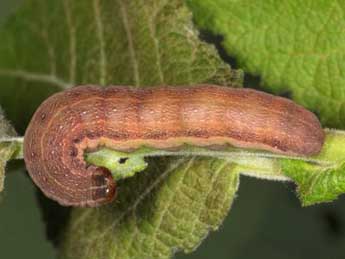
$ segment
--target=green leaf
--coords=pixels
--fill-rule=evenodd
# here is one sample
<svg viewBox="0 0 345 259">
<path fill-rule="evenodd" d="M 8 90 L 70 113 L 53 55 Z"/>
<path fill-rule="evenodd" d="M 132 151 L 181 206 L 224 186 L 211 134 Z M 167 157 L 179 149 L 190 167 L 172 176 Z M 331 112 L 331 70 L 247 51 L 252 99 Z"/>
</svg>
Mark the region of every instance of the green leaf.
<svg viewBox="0 0 345 259">
<path fill-rule="evenodd" d="M 301 201 L 303 206 L 306 206 L 327 201 L 332 201 L 336 199 L 339 195 L 345 193 L 345 175 L 344 177 L 345 164 L 344 162 L 338 166 L 334 168 L 331 167 L 327 168 L 317 165 L 310 164 L 303 161 L 290 161 L 288 160 L 283 162 L 283 169 L 286 175 L 292 178 L 298 185 L 298 189 L 299 197 Z"/>
<path fill-rule="evenodd" d="M 199 26 L 212 32 L 224 36 L 223 44 L 228 54 L 235 57 L 241 67 L 246 71 L 261 77 L 263 86 L 266 90 L 278 93 L 284 93 L 289 92 L 294 100 L 319 114 L 323 125 L 338 128 L 345 126 L 345 107 L 343 103 L 345 92 L 345 62 L 343 56 L 345 49 L 345 35 L 342 30 L 345 25 L 345 18 L 344 14 L 345 2 L 333 0 L 314 0 L 296 1 L 292 0 L 284 1 L 278 0 L 260 1 L 244 0 L 240 1 L 230 0 L 187 0 L 188 4 L 193 12 L 194 18 Z"/>
<path fill-rule="evenodd" d="M 130 153 L 126 153 L 104 148 L 91 153 L 86 153 L 85 160 L 89 163 L 97 166 L 104 167 L 110 170 L 114 179 L 118 180 L 130 177 L 132 177 L 135 173 L 143 171 L 147 168 L 148 164 L 144 159 L 144 156 L 137 156 Z"/>
<path fill-rule="evenodd" d="M 345 193 L 345 132 L 330 131 L 327 135 L 327 139 L 322 151 L 313 161 L 283 160 L 281 161 L 284 174 L 292 179 L 298 186 L 297 191 L 303 206 L 313 205 L 317 203 L 333 201 L 335 199 L 341 194 Z"/>
<path fill-rule="evenodd" d="M 63 250 L 68 252 L 60 257 L 64 258 L 170 258 L 175 251 L 183 249 L 186 253 L 192 251 L 205 238 L 209 231 L 217 229 L 227 214 L 238 186 L 238 173 L 232 173 L 232 166 L 229 162 L 216 159 L 187 159 L 183 158 L 176 160 L 167 167 L 165 161 L 158 164 L 151 162 L 148 170 L 124 181 L 120 182 L 118 200 L 114 204 L 101 209 L 76 209 L 73 214 L 71 223 Z"/>
<path fill-rule="evenodd" d="M 191 14 L 181 1 L 176 0 L 170 3 L 166 1 L 133 1 L 129 3 L 120 0 L 108 2 L 97 0 L 90 0 L 79 2 L 69 0 L 57 1 L 28 0 L 23 8 L 8 20 L 1 32 L 0 57 L 0 74 L 3 82 L 21 82 L 32 88 L 36 85 L 57 86 L 63 89 L 78 84 L 97 84 L 106 85 L 115 84 L 143 86 L 171 84 L 175 85 L 211 82 L 226 85 L 240 86 L 242 81 L 242 73 L 231 69 L 220 60 L 214 48 L 200 41 L 191 21 Z"/>
<path fill-rule="evenodd" d="M 112 1 L 90 0 L 81 1 L 63 0 L 28 0 L 7 22 L 0 32 L 0 84 L 6 87 L 0 93 L 0 100 L 17 126 L 28 121 L 37 104 L 52 92 L 81 84 L 118 85 L 132 85 L 140 87 L 155 85 L 187 85 L 199 83 L 212 83 L 237 87 L 242 83 L 242 71 L 234 71 L 220 59 L 215 48 L 199 40 L 197 31 L 192 22 L 192 16 L 183 0 L 138 0 L 130 1 L 116 0 Z M 209 231 L 217 228 L 229 210 L 237 185 L 237 174 L 227 174 L 232 167 L 227 161 L 212 159 L 190 159 L 182 160 L 175 169 L 168 170 L 177 165 L 176 159 L 160 159 L 150 162 L 149 169 L 144 172 L 119 183 L 118 198 L 111 206 L 95 209 L 75 209 L 68 229 L 66 233 L 61 254 L 68 258 L 102 258 L 101 253 L 116 256 L 121 254 L 120 258 L 140 258 L 149 253 L 159 253 L 163 257 L 168 257 L 178 250 L 191 251 L 198 245 Z M 22 105 L 18 107 L 12 102 L 15 98 Z M 186 231 L 191 233 L 180 240 Z M 78 226 L 77 231 L 73 226 Z M 143 232 L 139 235 L 138 230 Z"/>
<path fill-rule="evenodd" d="M 17 158 L 21 157 L 21 146 L 19 142 L 22 142 L 21 138 L 15 138 L 16 134 L 15 130 L 12 127 L 7 121 L 4 116 L 1 107 L 0 108 L 0 192 L 2 192 L 4 188 L 5 169 L 7 161 L 13 158 Z"/>
</svg>

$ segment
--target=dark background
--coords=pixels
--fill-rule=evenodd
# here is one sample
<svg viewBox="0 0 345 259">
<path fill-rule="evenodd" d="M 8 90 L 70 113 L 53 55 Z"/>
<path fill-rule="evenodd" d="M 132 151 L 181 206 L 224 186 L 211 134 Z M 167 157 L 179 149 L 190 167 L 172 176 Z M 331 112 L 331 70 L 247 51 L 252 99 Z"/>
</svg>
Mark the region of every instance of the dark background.
<svg viewBox="0 0 345 259">
<path fill-rule="evenodd" d="M 291 184 L 278 182 L 272 182 L 246 177 L 241 177 L 240 188 L 232 209 L 219 231 L 211 233 L 194 254 L 185 255 L 178 252 L 176 259 L 199 259 L 214 258 L 221 259 L 230 258 L 243 259 L 254 258 L 305 259 L 344 258 L 345 248 L 345 197 L 331 203 L 302 208 L 295 194 L 295 186 Z M 53 246 L 47 239 L 45 233 L 45 227 L 37 200 L 36 189 L 25 172 L 23 162 L 17 163 L 10 162 L 6 173 L 5 190 L 1 197 L 0 214 L 0 258 L 9 259 L 29 258 L 40 259 L 47 259 L 54 258 L 55 254 Z M 21 0 L 0 0 L 0 22 L 4 21 L 5 17 L 11 13 Z M 246 75 L 245 86 L 258 87 L 256 78 Z M 203 37 L 212 42 L 219 42 L 219 38 L 203 33 Z M 224 59 L 236 63 L 236 60 L 230 59 L 219 49 Z"/>
</svg>

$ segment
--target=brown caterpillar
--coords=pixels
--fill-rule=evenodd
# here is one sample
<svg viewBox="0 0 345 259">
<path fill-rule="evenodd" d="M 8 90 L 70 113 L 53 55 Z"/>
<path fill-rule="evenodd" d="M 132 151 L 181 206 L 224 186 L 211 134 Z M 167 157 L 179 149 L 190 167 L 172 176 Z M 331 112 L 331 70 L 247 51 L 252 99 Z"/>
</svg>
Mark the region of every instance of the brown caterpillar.
<svg viewBox="0 0 345 259">
<path fill-rule="evenodd" d="M 248 89 L 238 89 L 208 85 L 200 85 L 191 87 L 164 87 L 144 89 L 117 87 L 100 88 L 95 86 L 80 86 L 54 95 L 43 102 L 34 115 L 26 131 L 24 145 L 24 155 L 27 168 L 33 180 L 47 196 L 66 206 L 96 206 L 110 202 L 115 198 L 116 186 L 108 169 L 87 165 L 83 157 L 84 151 L 103 146 L 118 150 L 132 150 L 144 145 L 162 149 L 178 147 L 185 143 L 198 146 L 229 144 L 239 147 L 268 150 L 277 153 L 292 155 L 312 155 L 319 152 L 324 142 L 324 133 L 316 116 L 307 110 L 287 99 Z"/>
</svg>

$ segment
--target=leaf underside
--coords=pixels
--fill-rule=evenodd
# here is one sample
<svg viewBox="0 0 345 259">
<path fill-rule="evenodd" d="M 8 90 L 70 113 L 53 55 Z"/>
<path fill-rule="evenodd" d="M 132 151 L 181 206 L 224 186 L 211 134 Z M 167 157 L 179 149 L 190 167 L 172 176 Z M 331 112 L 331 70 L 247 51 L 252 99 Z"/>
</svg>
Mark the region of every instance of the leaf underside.
<svg viewBox="0 0 345 259">
<path fill-rule="evenodd" d="M 295 161 L 288 159 L 281 161 L 281 167 L 284 174 L 293 180 L 298 185 L 297 192 L 303 206 L 313 205 L 314 204 L 324 202 L 329 202 L 335 200 L 341 194 L 345 193 L 345 143 L 345 133 L 342 131 L 334 131 L 332 130 L 327 132 L 326 142 L 320 154 L 316 157 L 314 162 L 299 161 Z M 316 161 L 322 161 L 322 163 L 317 163 Z"/>
<path fill-rule="evenodd" d="M 4 188 L 5 169 L 7 161 L 11 159 L 15 152 L 19 149 L 20 145 L 19 146 L 16 142 L 8 141 L 6 141 L 16 135 L 16 133 L 12 126 L 9 123 L 5 118 L 1 108 L 0 106 L 0 192 L 2 192 Z"/>
<path fill-rule="evenodd" d="M 60 1 L 28 0 L 8 21 L 0 32 L 0 84 L 6 86 L 5 94 L 0 94 L 0 100 L 6 107 L 14 121 L 19 120 L 14 114 L 24 114 L 20 121 L 28 121 L 37 104 L 52 92 L 83 84 L 112 85 L 133 85 L 139 87 L 159 85 L 187 85 L 199 83 L 210 83 L 239 87 L 242 83 L 242 73 L 232 69 L 220 59 L 214 47 L 200 41 L 198 33 L 193 24 L 191 13 L 182 0 L 163 0 L 108 1 L 94 0 L 80 1 L 64 0 Z M 231 163 L 220 159 L 192 158 L 181 160 L 163 158 L 150 161 L 149 169 L 139 175 L 119 182 L 118 199 L 110 206 L 97 209 L 74 209 L 70 223 L 60 252 L 62 258 L 158 258 L 168 258 L 178 250 L 191 251 L 200 243 L 210 230 L 217 229 L 228 212 L 238 184 L 238 174 L 231 174 Z M 15 91 L 21 96 L 28 96 L 22 100 L 22 111 L 7 102 L 8 94 Z M 26 105 L 31 99 L 36 100 L 34 104 Z"/>
<path fill-rule="evenodd" d="M 175 251 L 182 249 L 186 252 L 192 251 L 205 238 L 209 231 L 217 229 L 227 214 L 238 186 L 238 174 L 231 174 L 231 163 L 217 159 L 202 159 L 198 158 L 188 159 L 182 158 L 170 162 L 169 168 L 163 159 L 158 163 L 150 163 L 150 168 L 146 171 L 124 181 L 120 182 L 118 199 L 115 203 L 101 209 L 75 209 L 63 251 L 70 251 L 61 258 L 170 258 Z"/>
</svg>

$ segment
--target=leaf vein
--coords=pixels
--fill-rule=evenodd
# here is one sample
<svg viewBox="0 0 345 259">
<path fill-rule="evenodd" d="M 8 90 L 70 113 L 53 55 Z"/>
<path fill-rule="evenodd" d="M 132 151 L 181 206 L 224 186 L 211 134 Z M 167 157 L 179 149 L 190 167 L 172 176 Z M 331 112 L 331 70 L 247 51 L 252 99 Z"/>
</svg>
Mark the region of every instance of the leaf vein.
<svg viewBox="0 0 345 259">
<path fill-rule="evenodd" d="M 134 78 L 135 86 L 140 86 L 140 78 L 139 73 L 138 62 L 136 57 L 136 53 L 134 47 L 133 37 L 130 26 L 126 7 L 123 1 L 119 0 L 121 15 L 122 15 L 122 19 L 126 34 L 128 42 L 128 48 L 133 68 L 133 74 Z"/>
<path fill-rule="evenodd" d="M 93 1 L 94 9 L 94 16 L 96 24 L 97 30 L 97 36 L 99 44 L 100 58 L 99 62 L 100 64 L 100 80 L 99 80 L 101 85 L 106 85 L 107 75 L 107 63 L 106 52 L 105 48 L 106 48 L 105 44 L 104 35 L 104 28 L 102 20 L 101 7 L 100 0 L 95 0 Z"/>
<path fill-rule="evenodd" d="M 35 81 L 55 85 L 63 89 L 71 88 L 72 84 L 71 82 L 67 82 L 60 78 L 54 75 L 41 74 L 23 70 L 22 70 L 1 69 L 0 70 L 0 76 L 4 76 L 18 78 L 28 81 Z"/>
<path fill-rule="evenodd" d="M 70 78 L 68 80 L 74 84 L 74 83 L 76 79 L 76 67 L 77 61 L 76 40 L 77 42 L 76 35 L 76 29 L 73 18 L 72 17 L 71 11 L 70 0 L 64 0 L 63 3 L 65 16 L 67 24 L 69 31 L 69 39 L 70 37 L 69 44 L 70 63 L 69 72 Z"/>
</svg>

